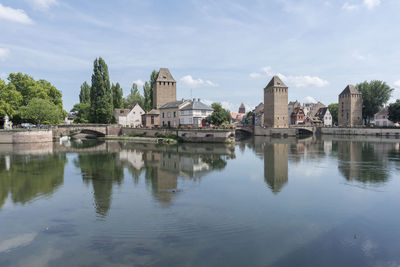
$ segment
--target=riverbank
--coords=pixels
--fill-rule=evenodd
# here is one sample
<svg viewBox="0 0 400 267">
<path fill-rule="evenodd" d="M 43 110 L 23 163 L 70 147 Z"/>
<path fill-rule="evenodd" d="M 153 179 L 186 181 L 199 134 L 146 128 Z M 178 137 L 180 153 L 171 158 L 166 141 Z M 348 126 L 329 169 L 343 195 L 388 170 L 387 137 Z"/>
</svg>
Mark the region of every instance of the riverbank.
<svg viewBox="0 0 400 267">
<path fill-rule="evenodd" d="M 108 136 L 104 137 L 97 138 L 100 140 L 110 140 L 123 141 L 127 141 L 137 143 L 144 143 L 163 144 L 176 144 L 179 142 L 175 139 L 171 138 L 146 137 L 130 136 Z"/>
</svg>

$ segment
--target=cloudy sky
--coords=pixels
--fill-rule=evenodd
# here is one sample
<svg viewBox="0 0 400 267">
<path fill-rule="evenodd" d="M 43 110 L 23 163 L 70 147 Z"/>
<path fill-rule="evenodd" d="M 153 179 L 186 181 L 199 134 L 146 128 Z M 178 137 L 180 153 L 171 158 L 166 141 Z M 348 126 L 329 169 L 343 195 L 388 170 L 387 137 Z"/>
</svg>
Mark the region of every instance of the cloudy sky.
<svg viewBox="0 0 400 267">
<path fill-rule="evenodd" d="M 167 66 L 178 83 L 178 98 L 194 97 L 223 103 L 228 108 L 237 109 L 241 101 L 252 108 L 263 100 L 263 88 L 274 74 L 280 75 L 289 88 L 289 100 L 310 101 L 319 100 L 327 104 L 337 101 L 337 95 L 349 84 L 354 84 L 361 81 L 379 79 L 396 88 L 393 98 L 400 98 L 400 0 L 260 0 L 256 1 L 208 0 L 173 1 L 165 0 L 115 0 L 111 1 L 43 0 L 0 0 L 0 78 L 5 79 L 10 72 L 21 72 L 30 74 L 36 79 L 47 79 L 63 92 L 65 109 L 69 110 L 78 101 L 79 87 L 85 80 L 90 83 L 93 60 L 100 56 L 104 58 L 109 68 L 111 81 L 120 83 L 127 95 L 134 80 L 139 84 L 148 79 L 152 70 Z"/>
</svg>

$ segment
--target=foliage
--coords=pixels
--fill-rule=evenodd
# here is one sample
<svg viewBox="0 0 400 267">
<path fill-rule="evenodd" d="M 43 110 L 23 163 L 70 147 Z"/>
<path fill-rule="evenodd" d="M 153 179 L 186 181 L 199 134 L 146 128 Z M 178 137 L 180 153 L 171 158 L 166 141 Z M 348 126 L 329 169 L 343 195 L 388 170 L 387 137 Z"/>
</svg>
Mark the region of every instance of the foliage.
<svg viewBox="0 0 400 267">
<path fill-rule="evenodd" d="M 227 110 L 222 108 L 221 104 L 217 103 L 213 103 L 211 106 L 214 110 L 210 116 L 206 118 L 206 122 L 217 126 L 221 125 L 225 123 L 230 123 L 231 117 L 230 112 Z"/>
<path fill-rule="evenodd" d="M 356 85 L 356 87 L 362 95 L 363 101 L 363 108 L 362 112 L 364 121 L 369 125 L 371 118 L 373 118 L 375 113 L 376 113 L 383 108 L 384 104 L 388 102 L 394 89 L 382 81 L 374 80 L 369 82 L 365 81 Z"/>
<path fill-rule="evenodd" d="M 91 89 L 89 84 L 86 81 L 81 85 L 80 89 L 81 87 L 80 96 L 79 94 L 80 103 L 90 103 L 90 91 Z"/>
<path fill-rule="evenodd" d="M 338 103 L 333 103 L 329 105 L 328 106 L 329 112 L 330 112 L 332 117 L 332 121 L 333 125 L 337 125 L 338 123 Z"/>
<path fill-rule="evenodd" d="M 133 83 L 132 86 L 130 94 L 123 100 L 124 108 L 128 108 L 128 107 L 132 106 L 132 107 L 138 104 L 142 107 L 143 107 L 144 99 L 142 95 L 140 93 L 138 89 L 138 87 L 136 83 Z"/>
<path fill-rule="evenodd" d="M 119 83 L 118 82 L 114 85 L 113 83 L 111 87 L 112 93 L 113 105 L 114 109 L 117 108 L 122 108 L 123 106 L 123 92 L 122 88 L 121 88 Z"/>
<path fill-rule="evenodd" d="M 90 92 L 90 122 L 97 123 L 110 123 L 113 119 L 113 104 L 111 87 L 110 85 L 108 68 L 104 60 L 100 57 L 95 59 L 94 64 L 92 79 L 92 84 Z"/>
<path fill-rule="evenodd" d="M 6 115 L 10 118 L 13 118 L 21 104 L 22 104 L 22 97 L 21 93 L 17 91 L 14 85 L 10 83 L 7 86 L 4 81 L 0 79 L 0 120 L 2 120 Z"/>
<path fill-rule="evenodd" d="M 65 115 L 63 110 L 58 106 L 48 100 L 38 98 L 34 98 L 29 102 L 27 106 L 22 107 L 20 110 L 20 115 L 22 119 L 30 121 L 37 124 L 58 124 L 64 119 Z"/>
<path fill-rule="evenodd" d="M 244 124 L 249 125 L 253 124 L 253 117 L 254 115 L 252 111 L 249 111 L 244 118 Z"/>
<path fill-rule="evenodd" d="M 400 99 L 399 99 L 394 103 L 390 104 L 388 110 L 389 115 L 388 119 L 393 122 L 396 123 L 400 122 Z"/>
<path fill-rule="evenodd" d="M 71 111 L 71 112 L 75 114 L 76 116 L 74 120 L 75 123 L 89 123 L 90 121 L 90 103 L 78 103 L 77 105 L 76 103 Z"/>
<path fill-rule="evenodd" d="M 153 87 L 155 84 L 156 78 L 157 80 L 158 72 L 154 70 L 153 70 L 150 76 L 150 81 L 145 83 L 143 86 L 144 101 L 143 106 L 143 107 L 146 112 L 150 111 L 153 107 Z"/>
</svg>

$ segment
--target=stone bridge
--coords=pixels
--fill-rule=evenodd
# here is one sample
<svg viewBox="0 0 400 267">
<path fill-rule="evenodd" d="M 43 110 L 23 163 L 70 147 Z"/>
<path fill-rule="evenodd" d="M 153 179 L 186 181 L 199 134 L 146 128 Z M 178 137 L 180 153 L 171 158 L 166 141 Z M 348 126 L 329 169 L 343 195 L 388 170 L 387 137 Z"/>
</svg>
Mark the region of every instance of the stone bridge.
<svg viewBox="0 0 400 267">
<path fill-rule="evenodd" d="M 235 132 L 243 132 L 247 134 L 252 135 L 254 134 L 254 126 L 238 126 L 235 128 Z"/>
<path fill-rule="evenodd" d="M 68 136 L 80 133 L 93 134 L 99 137 L 110 136 L 117 136 L 119 135 L 121 131 L 121 127 L 117 125 L 97 124 L 73 124 L 69 125 L 59 125 L 52 128 L 53 136 L 53 138 L 59 138 L 63 136 Z"/>
</svg>

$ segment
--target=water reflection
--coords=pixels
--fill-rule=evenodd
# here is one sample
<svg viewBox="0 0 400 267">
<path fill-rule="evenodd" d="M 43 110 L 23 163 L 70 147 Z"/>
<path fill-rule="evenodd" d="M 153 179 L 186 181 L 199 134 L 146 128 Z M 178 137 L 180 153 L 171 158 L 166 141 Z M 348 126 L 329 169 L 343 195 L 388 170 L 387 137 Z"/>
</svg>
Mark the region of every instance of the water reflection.
<svg viewBox="0 0 400 267">
<path fill-rule="evenodd" d="M 64 178 L 64 169 L 67 159 L 65 155 L 61 154 L 29 155 L 24 155 L 12 154 L 10 155 L 0 155 L 0 208 L 2 207 L 9 195 L 13 203 L 19 203 L 24 204 L 37 197 L 52 194 L 59 186 L 63 184 Z"/>
<path fill-rule="evenodd" d="M 288 149 L 289 145 L 285 143 L 275 143 L 270 139 L 266 141 L 264 149 L 264 173 L 265 181 L 269 186 L 274 193 L 280 192 L 281 188 L 287 183 L 288 179 Z"/>
</svg>

